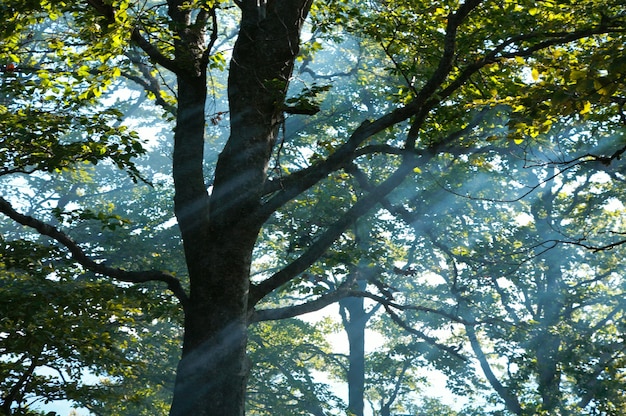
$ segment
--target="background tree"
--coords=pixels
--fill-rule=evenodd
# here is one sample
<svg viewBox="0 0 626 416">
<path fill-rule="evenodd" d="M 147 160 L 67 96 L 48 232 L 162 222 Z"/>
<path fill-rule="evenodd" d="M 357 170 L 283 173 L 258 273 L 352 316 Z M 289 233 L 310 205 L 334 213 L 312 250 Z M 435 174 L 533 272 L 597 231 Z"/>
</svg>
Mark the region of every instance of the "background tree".
<svg viewBox="0 0 626 416">
<path fill-rule="evenodd" d="M 414 229 L 410 245 L 420 250 L 409 251 L 407 270 L 418 276 L 406 290 L 396 289 L 406 299 L 392 316 L 411 331 L 436 329 L 444 324 L 458 324 L 455 337 L 448 341 L 469 346 L 487 381 L 511 413 L 519 414 L 619 413 L 620 406 L 621 376 L 615 376 L 614 369 L 623 354 L 619 325 L 622 310 L 623 282 L 619 259 L 621 247 L 609 244 L 616 252 L 610 252 L 593 240 L 603 234 L 619 244 L 623 206 L 621 162 L 616 162 L 610 175 L 596 163 L 580 163 L 577 152 L 588 154 L 604 137 L 592 127 L 594 134 L 582 130 L 575 140 L 558 142 L 560 154 L 569 154 L 573 160 L 560 171 L 554 167 L 565 162 L 552 160 L 554 140 L 559 140 L 560 130 L 540 138 L 541 149 L 528 146 L 507 156 L 502 152 L 494 159 L 482 153 L 469 160 L 451 158 L 443 163 L 446 173 L 437 175 L 431 186 L 409 204 L 389 208 Z M 457 175 L 476 175 L 476 170 L 482 172 L 480 188 Z M 425 312 L 440 319 L 440 323 L 419 316 Z M 421 299 L 409 300 L 413 293 L 419 293 Z M 519 199 L 530 190 L 534 197 Z M 603 390 L 593 390 L 596 383 L 603 384 Z M 536 184 L 525 189 L 520 183 Z M 597 362 L 600 366 L 588 366 L 588 362 Z M 590 252 L 587 247 L 596 247 L 596 252 Z"/>
</svg>

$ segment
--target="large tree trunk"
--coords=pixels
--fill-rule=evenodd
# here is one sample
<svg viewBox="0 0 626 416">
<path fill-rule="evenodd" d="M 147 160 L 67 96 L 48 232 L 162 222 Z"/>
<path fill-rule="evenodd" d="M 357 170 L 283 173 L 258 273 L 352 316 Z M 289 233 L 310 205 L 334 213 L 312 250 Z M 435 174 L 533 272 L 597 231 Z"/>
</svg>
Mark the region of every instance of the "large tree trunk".
<svg viewBox="0 0 626 416">
<path fill-rule="evenodd" d="M 178 75 L 178 107 L 174 154 L 175 208 L 183 240 L 190 281 L 190 301 L 186 308 L 183 354 L 178 370 L 171 415 L 218 416 L 240 416 L 244 414 L 245 392 L 248 369 L 246 357 L 249 276 L 253 250 L 263 219 L 256 216 L 268 164 L 282 117 L 282 106 L 298 49 L 300 30 L 310 7 L 311 0 L 273 0 L 260 2 L 245 0 L 241 3 L 242 21 L 230 66 L 228 89 L 231 125 L 230 137 L 218 160 L 212 193 L 208 195 L 202 174 L 202 151 L 204 140 L 205 71 L 202 67 L 189 76 Z M 176 58 L 193 55 L 193 51 L 181 48 Z"/>
</svg>

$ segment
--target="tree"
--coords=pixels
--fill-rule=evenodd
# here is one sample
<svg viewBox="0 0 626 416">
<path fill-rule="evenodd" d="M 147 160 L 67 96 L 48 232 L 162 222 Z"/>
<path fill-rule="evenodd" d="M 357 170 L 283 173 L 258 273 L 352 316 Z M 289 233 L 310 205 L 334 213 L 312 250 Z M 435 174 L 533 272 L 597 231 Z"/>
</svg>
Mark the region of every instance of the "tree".
<svg viewBox="0 0 626 416">
<path fill-rule="evenodd" d="M 2 51 L 8 58 L 4 72 L 14 99 L 2 108 L 4 175 L 46 173 L 72 168 L 79 162 L 97 163 L 107 158 L 138 181 L 142 180 L 131 159 L 143 152 L 134 137 L 111 122 L 120 113 L 96 104 L 104 89 L 126 68 L 137 67 L 136 52 L 145 58 L 139 62 L 172 72 L 177 81 L 173 157 L 174 208 L 184 249 L 189 289 L 170 272 L 119 267 L 121 263 L 94 261 L 94 249 L 70 238 L 68 232 L 44 222 L 45 218 L 24 214 L 11 198 L 0 199 L 0 211 L 11 220 L 64 247 L 74 263 L 94 273 L 128 283 L 164 282 L 179 300 L 184 312 L 184 336 L 171 415 L 243 415 L 248 364 L 246 359 L 247 327 L 252 322 L 292 316 L 319 308 L 356 292 L 349 283 L 302 305 L 270 310 L 258 307 L 265 298 L 307 285 L 301 275 L 335 247 L 357 219 L 375 210 L 408 179 L 417 177 L 436 157 L 505 151 L 512 144 L 530 142 L 549 131 L 555 119 L 568 118 L 573 122 L 593 118 L 609 121 L 621 115 L 624 60 L 622 56 L 624 17 L 620 1 L 551 2 L 539 4 L 531 1 L 493 5 L 479 0 L 457 2 L 315 2 L 308 0 L 169 1 L 165 4 L 93 0 L 83 3 L 15 2 L 3 4 Z M 270 171 L 268 166 L 289 143 L 277 144 L 286 113 L 315 113 L 305 94 L 288 99 L 290 81 L 302 41 L 301 36 L 309 12 L 313 12 L 311 31 L 332 38 L 340 28 L 367 38 L 385 54 L 396 83 L 375 99 L 376 116 L 334 127 L 338 134 L 303 167 L 286 166 Z M 294 253 L 283 253 L 288 260 L 280 269 L 251 280 L 251 268 L 258 237 L 264 227 L 289 215 L 294 206 L 325 193 L 317 192 L 343 176 L 362 188 L 356 197 L 333 202 L 338 208 Z M 228 72 L 229 136 L 207 181 L 203 152 L 205 144 L 208 70 L 224 66 L 225 53 L 219 41 L 231 35 L 220 26 L 231 17 L 235 7 L 238 21 Z M 596 152 L 578 157 L 611 165 L 622 153 L 624 144 L 612 139 Z M 504 108 L 511 116 L 506 126 L 482 123 L 486 110 Z M 33 73 L 24 85 L 14 74 Z M 47 27 L 31 38 L 33 27 Z M 501 139 L 492 145 L 490 132 Z"/>
<path fill-rule="evenodd" d="M 22 231 L 13 224 L 3 224 L 2 265 L 0 284 L 2 319 L 0 326 L 3 335 L 0 345 L 3 357 L 0 367 L 1 374 L 2 408 L 7 415 L 25 408 L 31 403 L 67 399 L 100 415 L 105 408 L 107 414 L 157 414 L 157 409 L 172 402 L 169 392 L 173 387 L 173 368 L 179 356 L 180 316 L 177 305 L 169 295 L 150 285 L 139 287 L 112 286 L 109 281 L 80 270 L 67 261 L 64 254 L 44 244 L 26 241 L 12 241 L 14 235 Z M 175 270 L 176 234 L 172 228 L 158 227 L 172 215 L 159 204 L 168 200 L 153 187 L 148 195 L 141 196 L 142 187 L 127 187 L 126 179 L 113 169 L 87 167 L 58 176 L 54 183 L 42 177 L 38 188 L 21 207 L 33 213 L 46 214 L 42 206 L 54 207 L 59 216 L 51 218 L 50 222 L 80 221 L 80 227 L 73 229 L 73 237 L 94 245 L 106 242 L 110 251 L 99 255 L 124 262 L 132 252 L 139 253 L 134 259 L 139 264 L 149 258 L 150 264 L 168 255 L 168 265 Z M 119 214 L 133 214 L 125 218 L 110 213 L 114 202 Z M 89 206 L 93 210 L 101 208 L 100 212 L 80 210 L 80 206 Z M 30 187 L 37 186 L 37 179 L 31 176 Z M 125 228 L 132 225 L 134 232 L 129 236 Z M 150 245 L 143 244 L 149 236 Z"/>
<path fill-rule="evenodd" d="M 608 174 L 603 165 L 573 162 L 563 171 L 556 170 L 552 151 L 557 145 L 561 154 L 588 153 L 602 141 L 605 127 L 590 122 L 577 127 L 578 137 L 571 141 L 561 140 L 563 130 L 555 128 L 553 134 L 541 139 L 541 147 L 530 149 L 531 144 L 508 154 L 478 155 L 471 164 L 462 159 L 442 159 L 428 170 L 439 172 L 431 184 L 422 183 L 423 190 L 411 201 L 390 209 L 414 231 L 407 237 L 410 247 L 405 270 L 417 277 L 396 288 L 397 293 L 405 298 L 404 305 L 392 305 L 392 317 L 416 335 L 448 325 L 454 329 L 455 336 L 437 335 L 438 342 L 456 347 L 458 353 L 474 359 L 500 402 L 513 414 L 620 414 L 622 406 L 623 378 L 615 366 L 620 366 L 624 353 L 620 332 L 623 310 L 622 245 L 605 245 L 596 240 L 600 235 L 605 242 L 608 235 L 619 243 L 623 206 L 615 201 L 623 200 L 623 162 L 617 161 Z M 461 178 L 478 174 L 481 182 L 479 187 Z M 520 199 L 529 189 L 534 197 Z"/>
</svg>

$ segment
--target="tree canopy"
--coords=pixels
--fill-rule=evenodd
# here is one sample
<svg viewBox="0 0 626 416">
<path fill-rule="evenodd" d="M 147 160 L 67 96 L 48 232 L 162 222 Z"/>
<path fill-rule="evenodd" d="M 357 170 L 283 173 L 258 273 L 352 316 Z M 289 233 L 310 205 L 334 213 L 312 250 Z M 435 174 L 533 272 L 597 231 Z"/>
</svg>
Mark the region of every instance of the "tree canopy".
<svg viewBox="0 0 626 416">
<path fill-rule="evenodd" d="M 243 415 L 247 388 L 249 413 L 329 414 L 345 404 L 311 374 L 335 366 L 353 385 L 346 409 L 361 416 L 366 393 L 382 416 L 394 411 L 420 411 L 408 404 L 419 380 L 414 366 L 431 367 L 448 374 L 450 387 L 461 395 L 480 390 L 496 411 L 514 414 L 621 414 L 624 410 L 624 208 L 626 100 L 626 9 L 620 0 L 558 1 L 249 0 L 140 2 L 100 0 L 54 2 L 25 0 L 0 3 L 0 211 L 3 215 L 0 244 L 0 337 L 1 405 L 5 414 L 25 414 L 33 401 L 69 399 L 97 414 L 155 414 L 169 411 L 170 415 Z M 319 310 L 338 301 L 352 349 L 347 361 L 333 356 L 315 327 L 300 321 L 272 322 Z M 363 335 L 369 320 L 390 342 L 366 358 Z M 88 383 L 84 372 L 106 377 L 106 383 Z M 424 398 L 421 407 L 453 412 Z"/>
</svg>

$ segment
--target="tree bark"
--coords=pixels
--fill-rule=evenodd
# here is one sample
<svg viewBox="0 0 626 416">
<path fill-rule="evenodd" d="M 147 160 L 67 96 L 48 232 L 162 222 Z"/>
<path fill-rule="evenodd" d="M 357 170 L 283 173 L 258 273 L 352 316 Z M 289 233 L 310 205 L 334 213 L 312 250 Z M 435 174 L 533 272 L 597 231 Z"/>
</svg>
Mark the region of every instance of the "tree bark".
<svg viewBox="0 0 626 416">
<path fill-rule="evenodd" d="M 254 213 L 260 208 L 261 193 L 267 177 L 266 172 L 282 117 L 282 109 L 295 58 L 299 50 L 300 31 L 311 4 L 310 0 L 271 0 L 258 6 L 256 1 L 244 0 L 238 3 L 242 11 L 240 30 L 233 52 L 229 73 L 230 138 L 218 159 L 212 193 L 208 195 L 202 172 L 205 121 L 206 81 L 205 68 L 200 64 L 203 54 L 194 52 L 194 36 L 199 34 L 182 30 L 181 49 L 176 51 L 178 64 L 191 60 L 184 66 L 190 70 L 178 72 L 178 106 L 174 153 L 175 209 L 183 240 L 190 281 L 189 304 L 185 312 L 185 332 L 183 344 L 183 356 L 178 367 L 173 403 L 170 416 L 242 416 L 245 411 L 245 396 L 248 367 L 246 355 L 249 277 L 253 250 L 263 219 Z M 173 19 L 191 26 L 187 17 L 177 16 L 179 8 L 169 12 Z"/>
</svg>

